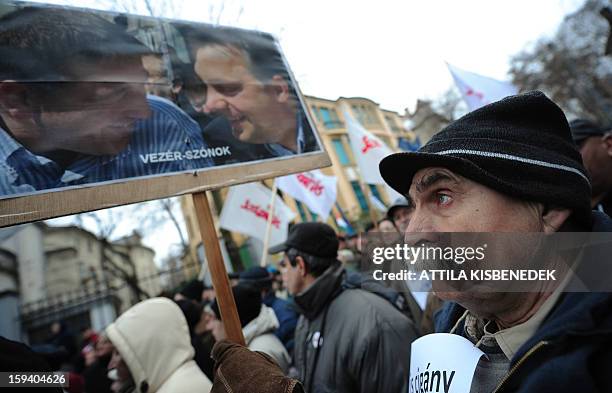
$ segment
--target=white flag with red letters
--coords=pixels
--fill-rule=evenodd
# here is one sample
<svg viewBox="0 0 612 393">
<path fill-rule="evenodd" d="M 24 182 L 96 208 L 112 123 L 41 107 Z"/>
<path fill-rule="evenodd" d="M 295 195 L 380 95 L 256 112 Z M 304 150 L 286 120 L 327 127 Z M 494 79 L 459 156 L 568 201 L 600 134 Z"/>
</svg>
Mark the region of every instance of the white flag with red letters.
<svg viewBox="0 0 612 393">
<path fill-rule="evenodd" d="M 326 176 L 320 170 L 308 171 L 278 178 L 276 180 L 277 187 L 282 191 L 288 194 L 295 199 L 303 203 L 313 212 L 325 220 L 328 216 L 336 200 L 337 192 L 337 178 L 334 176 Z"/>
<path fill-rule="evenodd" d="M 501 81 L 474 73 L 460 69 L 447 63 L 448 68 L 460 92 L 470 111 L 472 111 L 490 103 L 500 100 L 508 96 L 518 94 L 518 89 L 510 83 Z"/>
<path fill-rule="evenodd" d="M 383 184 L 392 201 L 401 196 L 384 182 L 379 170 L 379 164 L 382 159 L 387 156 L 394 153 L 382 140 L 367 130 L 357 121 L 345 111 L 344 114 L 351 147 L 360 172 L 364 182 L 370 184 Z"/>
<path fill-rule="evenodd" d="M 249 183 L 231 187 L 226 198 L 220 217 L 219 223 L 221 228 L 245 234 L 259 239 L 264 240 L 268 218 L 270 214 L 270 206 L 272 194 L 271 190 L 259 183 Z M 288 225 L 296 216 L 277 194 L 274 206 L 274 213 L 272 217 L 269 247 L 285 242 L 287 235 Z"/>
</svg>

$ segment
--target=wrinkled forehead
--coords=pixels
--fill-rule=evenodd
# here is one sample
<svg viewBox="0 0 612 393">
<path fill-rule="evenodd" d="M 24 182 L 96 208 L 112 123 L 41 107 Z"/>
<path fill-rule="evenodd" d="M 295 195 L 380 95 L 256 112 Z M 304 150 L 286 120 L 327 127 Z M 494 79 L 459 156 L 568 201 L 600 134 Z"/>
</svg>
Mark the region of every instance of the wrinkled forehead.
<svg viewBox="0 0 612 393">
<path fill-rule="evenodd" d="M 416 172 L 412 179 L 409 189 L 409 195 L 413 195 L 424 192 L 430 187 L 438 183 L 449 182 L 456 184 L 471 182 L 470 180 L 447 168 L 441 167 L 427 167 Z"/>
</svg>

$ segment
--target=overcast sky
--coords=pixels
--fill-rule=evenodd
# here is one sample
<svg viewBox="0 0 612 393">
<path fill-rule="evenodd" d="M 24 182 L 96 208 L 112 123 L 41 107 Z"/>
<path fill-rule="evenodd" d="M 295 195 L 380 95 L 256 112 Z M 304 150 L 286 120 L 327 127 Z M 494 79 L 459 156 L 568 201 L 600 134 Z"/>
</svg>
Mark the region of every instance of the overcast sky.
<svg viewBox="0 0 612 393">
<path fill-rule="evenodd" d="M 497 1 L 485 0 L 439 1 L 378 0 L 374 1 L 314 0 L 301 1 L 257 0 L 183 0 L 179 0 L 169 17 L 211 22 L 211 16 L 221 15 L 220 23 L 267 31 L 278 36 L 289 63 L 304 93 L 325 98 L 360 96 L 374 100 L 384 108 L 402 112 L 405 107 L 414 108 L 417 98 L 436 98 L 453 84 L 444 61 L 464 69 L 498 79 L 508 79 L 507 73 L 511 56 L 543 37 L 552 35 L 565 15 L 576 10 L 585 0 L 529 0 Z M 159 256 L 164 255 L 170 243 L 178 243 L 176 232 L 170 226 L 146 237 L 145 241 L 156 249 Z M 51 2 L 85 7 L 106 8 L 105 0 L 56 0 Z"/>
<path fill-rule="evenodd" d="M 494 1 L 488 0 L 442 1 L 378 0 L 374 1 L 322 0 L 293 1 L 267 0 L 176 0 L 169 17 L 210 22 L 212 17 L 221 14 L 220 23 L 267 31 L 278 36 L 289 63 L 304 94 L 333 99 L 343 96 L 359 96 L 372 99 L 384 108 L 402 112 L 405 107 L 414 108 L 417 98 L 436 98 L 453 84 L 444 61 L 463 69 L 499 79 L 508 79 L 509 58 L 541 37 L 552 35 L 565 15 L 579 8 L 585 0 L 535 0 Z M 106 8 L 114 1 L 100 0 L 54 0 L 49 2 L 87 7 Z M 125 3 L 131 0 L 118 0 Z"/>
</svg>

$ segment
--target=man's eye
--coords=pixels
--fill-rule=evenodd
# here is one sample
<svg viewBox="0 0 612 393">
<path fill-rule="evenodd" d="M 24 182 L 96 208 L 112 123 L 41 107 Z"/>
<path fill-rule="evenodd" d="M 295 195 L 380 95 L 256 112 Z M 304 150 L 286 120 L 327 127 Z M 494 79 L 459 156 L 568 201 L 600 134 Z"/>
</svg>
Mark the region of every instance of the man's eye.
<svg viewBox="0 0 612 393">
<path fill-rule="evenodd" d="M 443 206 L 446 205 L 447 205 L 452 202 L 452 197 L 448 195 L 440 193 L 439 193 L 436 195 L 438 204 Z"/>
<path fill-rule="evenodd" d="M 217 91 L 221 94 L 227 96 L 233 96 L 241 92 L 242 88 L 242 84 L 238 83 L 225 83 L 223 84 L 218 84 L 214 86 Z"/>
</svg>

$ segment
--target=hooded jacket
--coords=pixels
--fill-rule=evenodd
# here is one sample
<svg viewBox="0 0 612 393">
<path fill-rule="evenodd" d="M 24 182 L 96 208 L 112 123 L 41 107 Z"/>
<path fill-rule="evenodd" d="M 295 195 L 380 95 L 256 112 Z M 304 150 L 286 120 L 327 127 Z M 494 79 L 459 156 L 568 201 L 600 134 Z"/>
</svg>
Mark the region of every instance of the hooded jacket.
<svg viewBox="0 0 612 393">
<path fill-rule="evenodd" d="M 414 324 L 383 297 L 362 289 L 343 287 L 346 272 L 339 262 L 332 266 L 307 289 L 295 297 L 295 302 L 301 314 L 296 330 L 294 354 L 294 365 L 298 371 L 298 377 L 303 383 L 306 391 L 311 393 L 328 392 L 344 392 L 393 393 L 403 391 L 409 371 L 410 343 L 418 337 Z"/>
<path fill-rule="evenodd" d="M 278 327 L 279 323 L 273 309 L 262 304 L 260 314 L 253 320 L 248 323 L 243 329 L 243 334 L 248 348 L 253 351 L 259 351 L 265 353 L 274 359 L 279 365 L 284 373 L 288 371 L 291 360 L 287 351 L 282 343 L 274 333 Z"/>
<path fill-rule="evenodd" d="M 139 393 L 175 393 L 210 392 L 212 384 L 199 368 L 193 359 L 194 351 L 190 341 L 189 331 L 186 320 L 178 305 L 166 298 L 153 298 L 141 302 L 129 309 L 113 323 L 107 327 L 106 332 L 109 338 L 122 357 L 129 369 L 136 387 L 135 391 Z"/>
<path fill-rule="evenodd" d="M 612 392 L 612 382 L 609 377 L 612 366 L 612 294 L 593 292 L 563 293 L 553 309 L 532 337 L 519 349 L 510 362 L 510 370 L 493 392 L 498 393 L 518 392 L 522 393 L 539 392 Z M 464 308 L 455 303 L 448 302 L 436 316 L 436 331 L 448 333 L 464 312 Z M 592 232 L 612 232 L 612 219 L 601 213 L 593 213 L 593 224 Z M 610 275 L 603 273 L 606 280 L 610 280 Z M 462 331 L 464 326 L 460 325 L 457 331 Z"/>
</svg>

